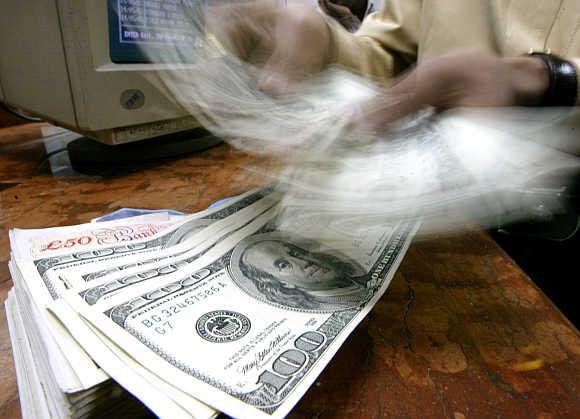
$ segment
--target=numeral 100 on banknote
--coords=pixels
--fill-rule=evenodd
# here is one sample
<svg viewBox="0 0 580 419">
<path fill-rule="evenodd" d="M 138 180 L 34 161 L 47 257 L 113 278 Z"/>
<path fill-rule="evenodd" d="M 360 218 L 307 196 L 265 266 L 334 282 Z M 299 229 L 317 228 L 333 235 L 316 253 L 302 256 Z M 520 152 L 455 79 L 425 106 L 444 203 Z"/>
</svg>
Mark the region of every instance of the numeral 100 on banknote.
<svg viewBox="0 0 580 419">
<path fill-rule="evenodd" d="M 274 361 L 272 365 L 273 372 L 268 370 L 264 371 L 259 377 L 258 383 L 271 386 L 279 393 L 291 379 L 296 374 L 305 366 L 308 360 L 309 353 L 313 353 L 319 350 L 326 339 L 322 333 L 313 331 L 309 331 L 298 337 L 294 342 L 295 349 L 289 349 L 279 355 Z"/>
</svg>

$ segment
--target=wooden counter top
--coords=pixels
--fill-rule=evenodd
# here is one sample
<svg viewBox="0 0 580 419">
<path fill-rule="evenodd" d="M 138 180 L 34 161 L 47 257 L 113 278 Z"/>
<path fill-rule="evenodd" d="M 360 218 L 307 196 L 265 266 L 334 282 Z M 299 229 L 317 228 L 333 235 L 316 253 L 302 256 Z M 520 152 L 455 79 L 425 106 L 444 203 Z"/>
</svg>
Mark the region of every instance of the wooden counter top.
<svg viewBox="0 0 580 419">
<path fill-rule="evenodd" d="M 533 418 L 580 417 L 580 337 L 578 332 L 487 234 L 473 226 L 467 226 L 463 234 L 417 241 L 411 247 L 388 291 L 366 319 L 354 332 L 292 413 L 291 417 L 351 418 L 356 417 L 447 417 L 456 419 L 474 417 L 528 417 Z M 9 256 L 8 229 L 13 228 L 39 228 L 81 223 L 123 207 L 146 208 L 170 208 L 188 212 L 201 210 L 218 199 L 240 193 L 264 181 L 259 174 L 244 167 L 258 163 L 257 159 L 224 145 L 192 156 L 149 167 L 133 173 L 101 179 L 86 177 L 53 177 L 48 167 L 38 124 L 0 129 L 0 300 L 4 300 L 12 284 L 7 267 Z M 10 344 L 4 310 L 0 315 L 0 418 L 19 417 L 18 397 Z"/>
</svg>

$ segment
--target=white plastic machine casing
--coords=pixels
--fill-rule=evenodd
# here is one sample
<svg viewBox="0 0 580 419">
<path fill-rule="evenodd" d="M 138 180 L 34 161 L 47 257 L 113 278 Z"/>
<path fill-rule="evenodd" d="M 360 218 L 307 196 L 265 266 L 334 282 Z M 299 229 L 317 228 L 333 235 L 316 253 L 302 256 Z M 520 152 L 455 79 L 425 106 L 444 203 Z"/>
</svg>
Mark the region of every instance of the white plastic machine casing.
<svg viewBox="0 0 580 419">
<path fill-rule="evenodd" d="M 109 28 L 107 0 L 2 0 L 0 7 L 0 101 L 44 118 L 49 121 L 109 144 L 117 144 L 145 139 L 198 127 L 199 123 L 171 100 L 169 95 L 147 81 L 145 76 L 167 69 L 169 65 L 151 64 L 117 64 L 112 62 L 109 53 Z"/>
</svg>

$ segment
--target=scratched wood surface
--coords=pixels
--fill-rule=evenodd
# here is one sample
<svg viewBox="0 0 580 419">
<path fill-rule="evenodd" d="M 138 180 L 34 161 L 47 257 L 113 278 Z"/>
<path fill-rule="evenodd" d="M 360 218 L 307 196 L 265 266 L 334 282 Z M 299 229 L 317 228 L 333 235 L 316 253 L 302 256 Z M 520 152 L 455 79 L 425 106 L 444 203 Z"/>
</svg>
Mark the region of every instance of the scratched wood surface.
<svg viewBox="0 0 580 419">
<path fill-rule="evenodd" d="M 290 416 L 335 418 L 378 417 L 433 417 L 468 418 L 473 417 L 580 418 L 580 337 L 578 332 L 484 231 L 468 224 L 460 235 L 415 240 L 387 292 L 367 318 L 354 332 Z M 83 177 L 53 177 L 46 163 L 38 124 L 0 129 L 0 300 L 4 300 L 12 283 L 6 265 L 9 257 L 8 230 L 13 227 L 36 228 L 81 223 L 122 207 L 149 208 L 171 208 L 190 212 L 202 209 L 215 200 L 240 193 L 265 181 L 258 172 L 246 170 L 248 166 L 268 167 L 270 163 L 256 159 L 224 145 L 196 155 L 148 167 L 136 172 L 102 179 Z M 0 418 L 18 418 L 20 413 L 10 343 L 3 309 L 0 316 Z"/>
</svg>

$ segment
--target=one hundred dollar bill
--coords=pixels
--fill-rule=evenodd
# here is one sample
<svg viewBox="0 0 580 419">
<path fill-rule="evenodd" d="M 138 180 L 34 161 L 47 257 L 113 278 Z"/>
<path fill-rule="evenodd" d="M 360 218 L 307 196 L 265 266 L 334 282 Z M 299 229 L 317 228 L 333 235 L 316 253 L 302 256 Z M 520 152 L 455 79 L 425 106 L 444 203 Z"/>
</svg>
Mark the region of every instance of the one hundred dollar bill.
<svg viewBox="0 0 580 419">
<path fill-rule="evenodd" d="M 279 199 L 279 195 L 273 193 L 236 212 L 235 217 L 231 216 L 206 228 L 196 236 L 195 244 L 187 242 L 179 244 L 155 253 L 154 258 L 149 255 L 136 255 L 124 259 L 123 265 L 107 269 L 108 273 L 104 275 L 99 274 L 104 270 L 98 270 L 99 275 L 76 268 L 58 272 L 59 279 L 65 284 L 74 284 L 75 288 L 90 286 L 90 288 L 84 290 L 85 300 L 91 304 L 95 304 L 102 298 L 109 296 L 135 284 L 145 281 L 157 281 L 162 277 L 184 269 L 194 262 L 207 251 L 250 222 L 274 205 Z M 104 265 L 110 266 L 105 262 L 88 269 L 99 269 Z"/>
<path fill-rule="evenodd" d="M 101 370 L 58 322 L 46 312 L 46 305 L 58 297 L 68 284 L 61 282 L 57 272 L 80 268 L 92 264 L 113 263 L 132 256 L 150 254 L 177 246 L 181 243 L 195 243 L 195 238 L 203 229 L 221 221 L 260 200 L 270 191 L 265 189 L 251 191 L 220 206 L 185 218 L 164 217 L 158 214 L 104 223 L 100 225 L 88 224 L 79 226 L 30 231 L 24 230 L 11 230 L 11 246 L 14 252 L 10 267 L 19 294 L 33 312 L 32 322 L 38 325 L 37 329 L 42 330 L 44 344 L 51 357 L 52 368 L 59 377 L 60 383 L 64 391 L 77 391 L 91 387 L 104 381 L 109 377 Z"/>
<path fill-rule="evenodd" d="M 281 417 L 289 412 L 336 352 L 349 334 L 384 293 L 418 226 L 416 222 L 401 221 L 395 224 L 375 223 L 371 226 L 358 220 L 325 219 L 321 214 L 279 214 L 273 209 L 238 231 L 198 259 L 185 270 L 173 273 L 158 281 L 137 284 L 109 299 L 90 305 L 79 291 L 67 293 L 63 302 L 144 367 L 174 387 L 228 414 L 238 417 Z M 110 371 L 113 377 L 123 371 Z M 326 232 L 317 240 L 317 232 Z"/>
<path fill-rule="evenodd" d="M 269 193 L 270 189 L 260 189 L 251 191 L 219 207 L 199 212 L 182 221 L 136 223 L 130 219 L 125 222 L 115 222 L 110 225 L 85 224 L 77 227 L 73 239 L 80 248 L 80 250 L 73 246 L 69 248 L 66 243 L 71 242 L 69 236 L 54 238 L 43 236 L 43 244 L 36 245 L 33 238 L 28 238 L 31 248 L 42 249 L 42 253 L 37 252 L 21 257 L 15 255 L 18 263 L 24 265 L 31 261 L 34 267 L 30 270 L 39 276 L 53 299 L 59 298 L 59 284 L 49 280 L 49 273 L 53 270 L 85 266 L 90 263 L 106 261 L 111 264 L 129 256 L 145 253 L 151 253 L 177 245 L 195 237 L 195 235 L 216 221 L 222 220 L 257 201 Z M 21 230 L 12 230 L 11 235 L 12 248 L 22 248 L 20 235 L 26 232 Z M 61 246 L 50 246 L 54 242 L 65 243 Z M 34 288 L 42 289 L 41 285 Z"/>
</svg>

